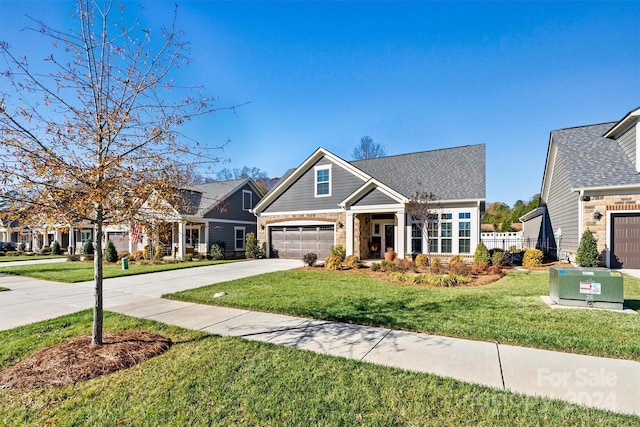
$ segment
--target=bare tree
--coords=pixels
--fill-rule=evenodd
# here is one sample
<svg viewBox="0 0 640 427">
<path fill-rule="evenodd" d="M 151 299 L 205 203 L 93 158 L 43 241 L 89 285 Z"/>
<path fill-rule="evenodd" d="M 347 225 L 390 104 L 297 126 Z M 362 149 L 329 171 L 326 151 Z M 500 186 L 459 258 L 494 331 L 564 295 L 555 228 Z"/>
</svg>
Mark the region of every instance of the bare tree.
<svg viewBox="0 0 640 427">
<path fill-rule="evenodd" d="M 367 136 L 361 138 L 359 145 L 355 148 L 352 155 L 355 160 L 359 160 L 382 157 L 386 155 L 385 148 L 379 143 L 375 143 L 371 137 Z"/>
<path fill-rule="evenodd" d="M 102 265 L 102 243 L 104 227 L 109 224 L 127 224 L 139 214 L 140 202 L 153 192 L 155 200 L 169 201 L 154 207 L 160 209 L 181 203 L 178 189 L 185 183 L 190 171 L 216 162 L 215 147 L 200 145 L 181 134 L 178 129 L 190 119 L 233 107 L 216 107 L 214 98 L 201 93 L 201 88 L 180 86 L 172 83 L 177 68 L 190 62 L 187 46 L 176 26 L 177 6 L 171 24 L 156 33 L 139 27 L 137 18 L 127 23 L 124 7 L 106 1 L 78 0 L 76 12 L 73 16 L 78 25 L 76 29 L 65 31 L 52 28 L 42 21 L 32 18 L 33 29 L 52 42 L 54 53 L 45 59 L 48 71 L 32 69 L 25 57 L 14 54 L 7 42 L 0 42 L 0 51 L 8 67 L 1 75 L 4 81 L 0 95 L 0 179 L 6 189 L 0 197 L 14 217 L 25 223 L 72 224 L 91 223 L 95 229 L 96 254 L 94 263 L 95 297 L 92 342 L 101 345 L 103 324 Z"/>
<path fill-rule="evenodd" d="M 434 193 L 427 191 L 415 191 L 412 195 L 409 201 L 406 205 L 406 211 L 417 224 L 424 236 L 426 236 L 426 251 L 429 263 L 429 273 L 432 274 L 432 263 L 430 246 L 431 238 L 436 236 L 432 236 L 433 231 L 437 234 L 437 228 L 433 230 L 432 224 L 438 224 L 438 216 L 441 209 L 441 205 L 437 197 Z"/>
</svg>

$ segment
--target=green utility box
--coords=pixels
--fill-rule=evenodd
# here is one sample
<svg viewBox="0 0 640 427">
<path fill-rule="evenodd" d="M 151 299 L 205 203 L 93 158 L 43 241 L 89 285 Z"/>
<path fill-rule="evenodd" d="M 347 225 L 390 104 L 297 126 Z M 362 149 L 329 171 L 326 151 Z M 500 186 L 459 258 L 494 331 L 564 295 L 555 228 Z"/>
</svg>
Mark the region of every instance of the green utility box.
<svg viewBox="0 0 640 427">
<path fill-rule="evenodd" d="M 623 290 L 623 277 L 621 273 L 602 268 L 566 268 L 554 266 L 549 268 L 550 280 L 550 298 L 559 305 L 622 310 L 624 301 Z"/>
<path fill-rule="evenodd" d="M 129 267 L 128 263 L 128 259 L 127 257 L 123 257 L 121 260 L 122 268 L 123 270 L 127 270 Z"/>
</svg>

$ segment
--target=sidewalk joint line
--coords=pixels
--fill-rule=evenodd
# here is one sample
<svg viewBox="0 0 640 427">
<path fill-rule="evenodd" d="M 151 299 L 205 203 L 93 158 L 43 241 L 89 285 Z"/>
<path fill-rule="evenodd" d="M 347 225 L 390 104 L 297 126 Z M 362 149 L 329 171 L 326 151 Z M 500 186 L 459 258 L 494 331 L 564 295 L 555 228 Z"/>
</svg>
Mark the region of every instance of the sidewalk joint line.
<svg viewBox="0 0 640 427">
<path fill-rule="evenodd" d="M 368 355 L 372 351 L 390 334 L 393 330 L 392 329 L 388 329 L 386 333 L 380 338 L 376 344 L 369 349 L 359 360 L 361 361 L 365 361 L 364 360 Z"/>
<path fill-rule="evenodd" d="M 504 374 L 502 365 L 501 360 L 499 347 L 499 343 L 497 341 L 496 343 L 496 347 L 498 359 L 499 366 L 502 384 L 503 389 L 507 390 L 506 389 L 504 377 Z"/>
</svg>

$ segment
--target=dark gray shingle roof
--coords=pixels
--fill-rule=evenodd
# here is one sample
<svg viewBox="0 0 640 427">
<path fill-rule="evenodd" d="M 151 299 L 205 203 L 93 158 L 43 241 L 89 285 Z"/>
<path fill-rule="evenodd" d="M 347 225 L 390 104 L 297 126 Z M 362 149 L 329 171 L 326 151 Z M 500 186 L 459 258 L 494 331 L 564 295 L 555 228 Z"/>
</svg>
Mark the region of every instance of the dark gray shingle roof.
<svg viewBox="0 0 640 427">
<path fill-rule="evenodd" d="M 604 138 L 603 135 L 617 123 L 615 122 L 557 130 L 552 132 L 551 136 L 558 149 L 558 157 L 556 161 L 562 162 L 568 175 L 570 183 L 572 188 L 580 188 L 614 186 L 640 185 L 640 177 L 633 163 L 615 140 Z"/>
<path fill-rule="evenodd" d="M 415 191 L 431 191 L 441 200 L 485 199 L 486 187 L 486 157 L 484 144 L 479 144 L 392 156 L 354 161 L 350 163 L 374 178 L 407 197 L 411 197 Z"/>
<path fill-rule="evenodd" d="M 235 179 L 237 180 L 219 181 L 193 186 L 185 190 L 185 194 L 188 206 L 182 208 L 182 213 L 195 214 L 197 213 L 204 214 L 206 210 L 210 208 L 231 195 L 232 192 L 245 184 L 250 179 Z"/>
</svg>

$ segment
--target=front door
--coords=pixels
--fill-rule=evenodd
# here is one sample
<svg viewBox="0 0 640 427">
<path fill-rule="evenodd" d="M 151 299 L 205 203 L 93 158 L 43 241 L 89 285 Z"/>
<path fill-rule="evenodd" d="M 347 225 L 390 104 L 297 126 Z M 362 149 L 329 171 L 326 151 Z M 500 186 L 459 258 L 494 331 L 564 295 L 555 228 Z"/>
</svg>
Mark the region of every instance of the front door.
<svg viewBox="0 0 640 427">
<path fill-rule="evenodd" d="M 385 224 L 384 227 L 384 237 L 383 248 L 385 252 L 388 248 L 393 248 L 394 252 L 396 250 L 395 247 L 395 225 L 393 224 Z"/>
</svg>

